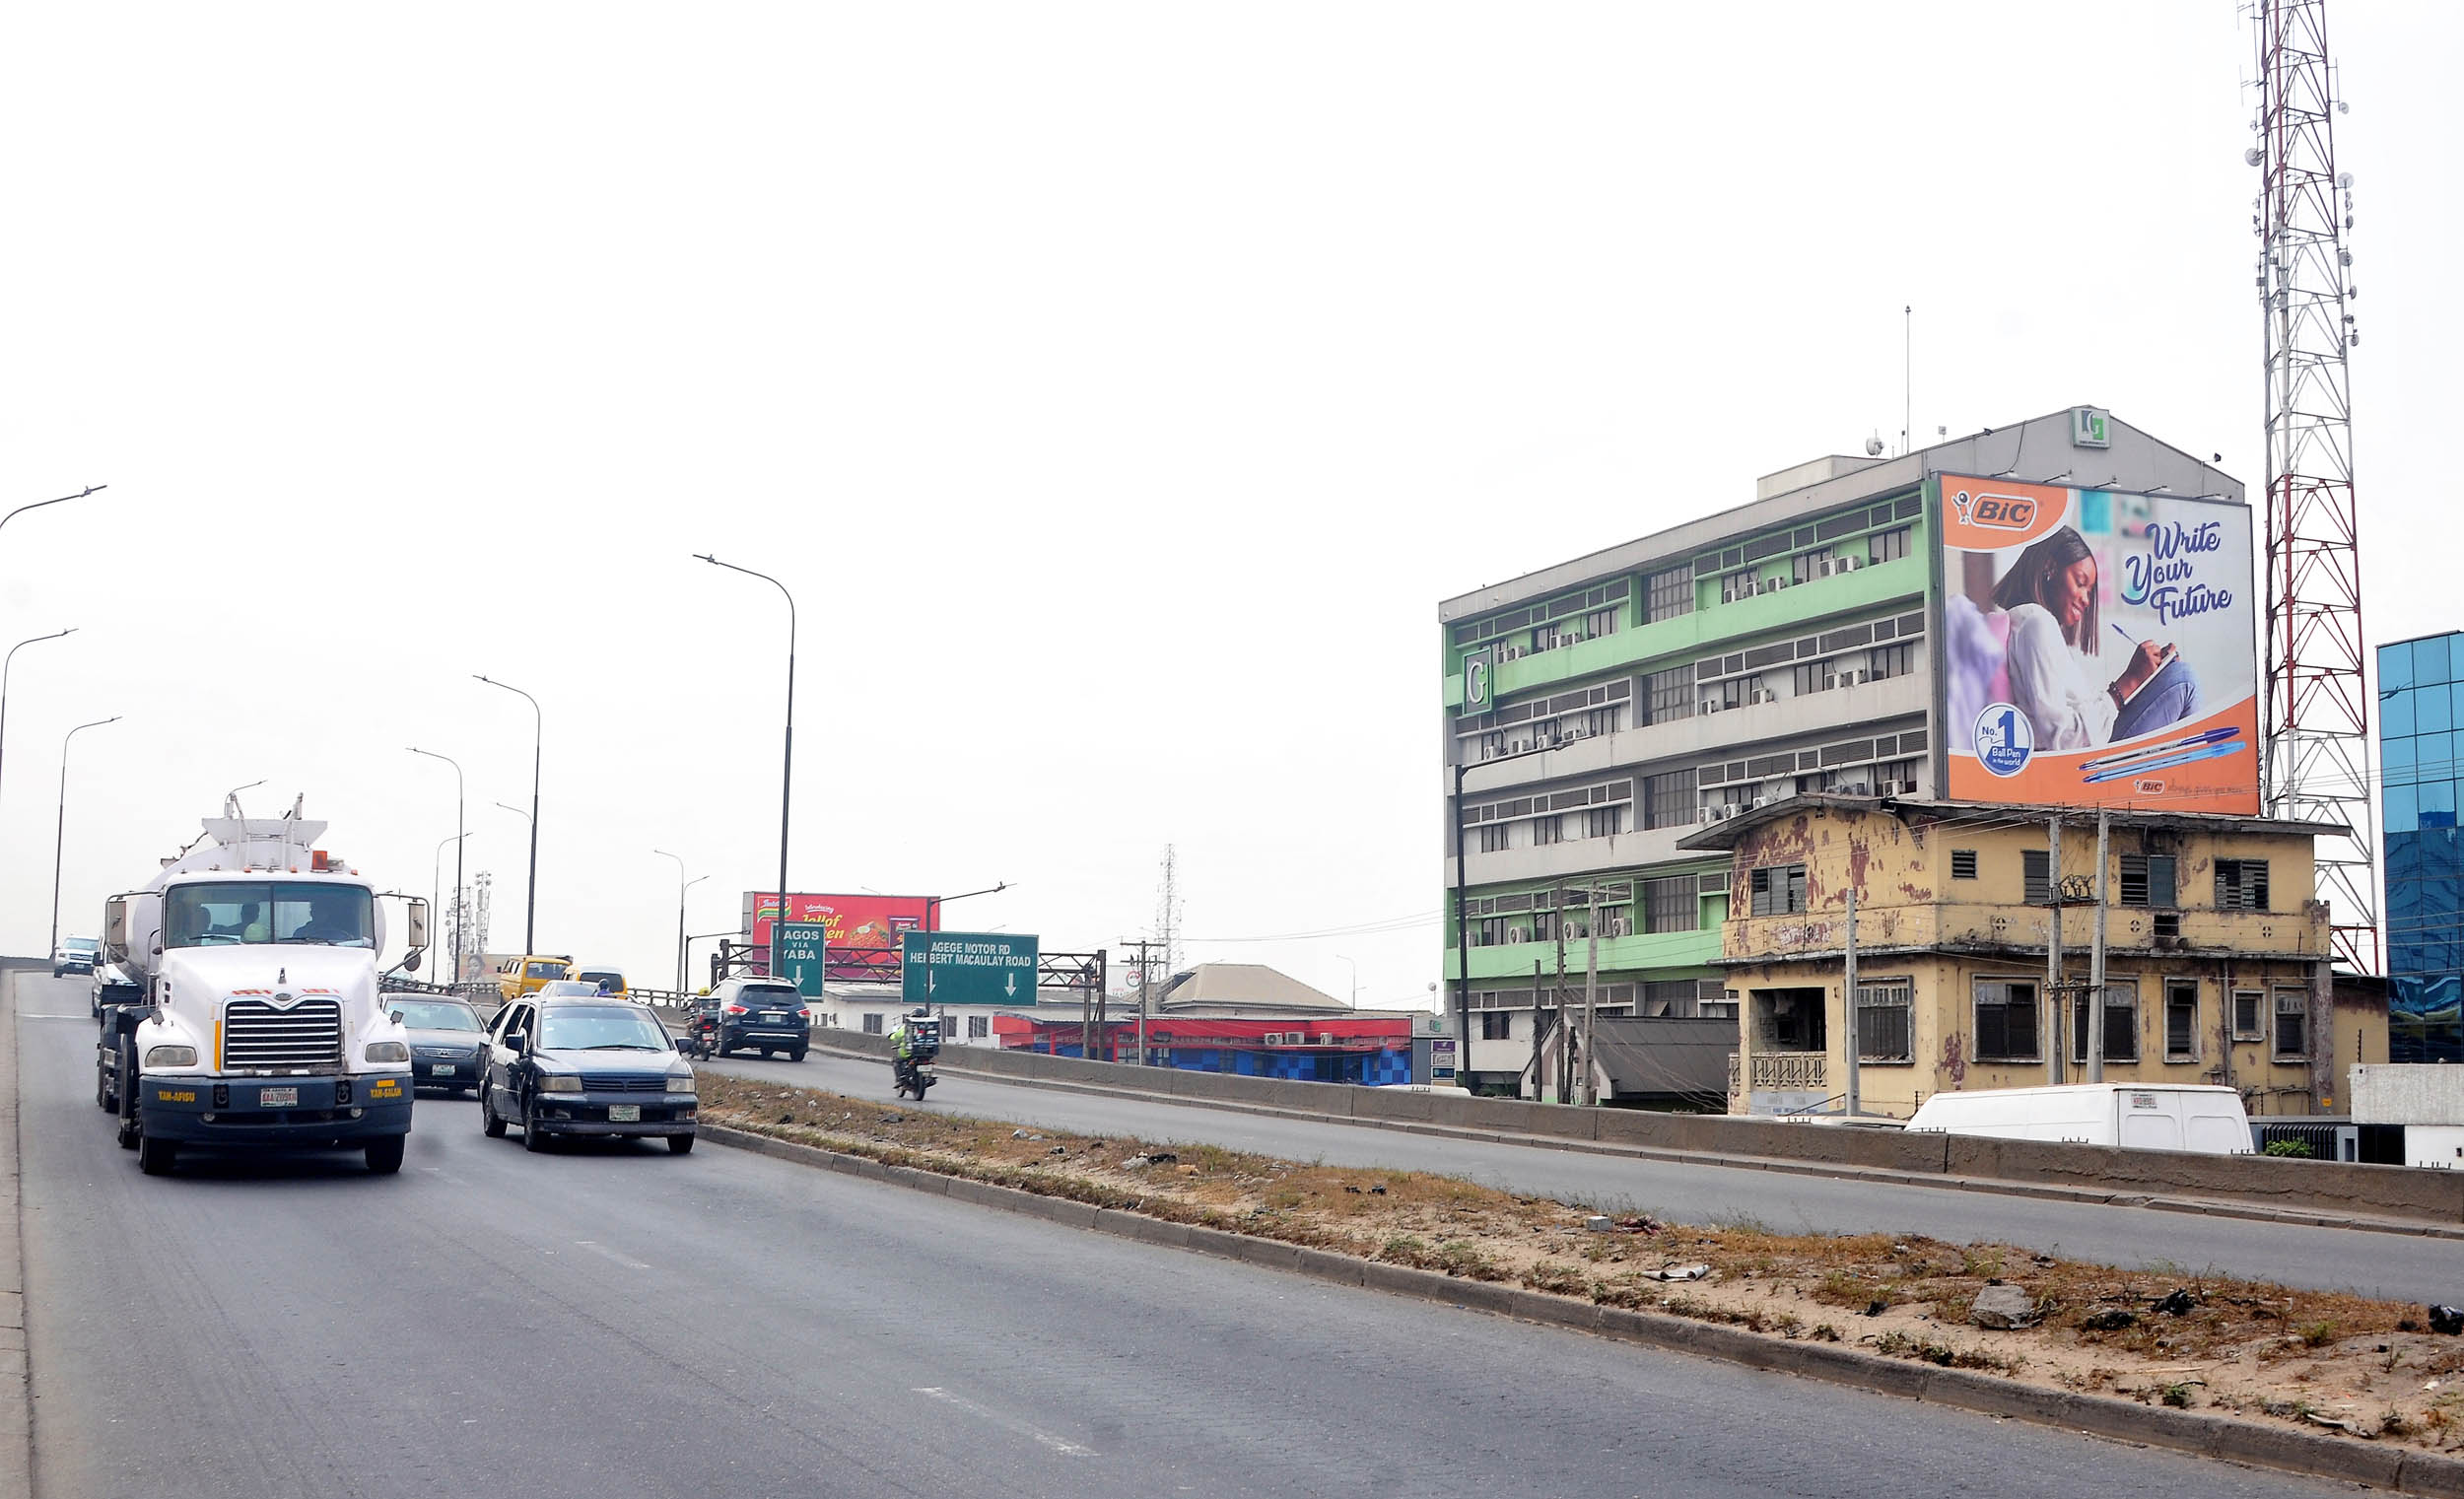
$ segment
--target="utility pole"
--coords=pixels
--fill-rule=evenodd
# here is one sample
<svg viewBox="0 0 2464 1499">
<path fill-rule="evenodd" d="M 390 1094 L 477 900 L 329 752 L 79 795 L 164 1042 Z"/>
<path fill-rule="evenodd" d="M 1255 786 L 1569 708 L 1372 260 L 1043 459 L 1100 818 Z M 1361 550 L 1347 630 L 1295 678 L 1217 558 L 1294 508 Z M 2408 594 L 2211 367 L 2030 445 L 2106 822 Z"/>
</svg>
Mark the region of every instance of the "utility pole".
<svg viewBox="0 0 2464 1499">
<path fill-rule="evenodd" d="M 2088 1082 L 2099 1084 L 2104 1080 L 2104 1033 L 2105 948 L 2108 885 L 2107 874 L 2109 832 L 2109 811 L 2099 807 L 2097 819 L 2095 909 L 2092 929 L 2088 986 L 2090 1013 L 2087 1051 Z M 2225 993 L 2226 1008 L 2231 1004 L 2229 987 Z M 2225 1050 L 2229 1068 L 2229 1045 Z"/>
<path fill-rule="evenodd" d="M 1158 944 L 1144 938 L 1133 941 L 1124 939 L 1123 945 L 1135 947 L 1137 951 L 1138 1014 L 1136 1035 L 1137 1064 L 1146 1065 L 1148 1058 L 1147 1029 L 1151 992 L 1151 950 Z"/>
<path fill-rule="evenodd" d="M 1845 1114 L 1853 1119 L 1860 1111 L 1860 1080 L 1861 1044 L 1857 962 L 1857 917 L 1856 888 L 1852 871 L 1846 894 L 1844 997 L 1845 1060 Z"/>
<path fill-rule="evenodd" d="M 2049 840 L 2048 875 L 2046 886 L 2048 905 L 2048 934 L 2046 995 L 2042 1009 L 2047 1017 L 2044 1023 L 2053 1036 L 2046 1056 L 2047 1084 L 2058 1085 L 2063 1081 L 2061 1009 L 2062 984 L 2062 829 L 2059 815 L 2048 818 Z"/>
<path fill-rule="evenodd" d="M 1558 1023 L 1558 1050 L 1560 1061 L 1556 1100 L 1560 1105 L 1572 1102 L 1571 1079 L 1573 1032 L 1566 1001 L 1563 919 L 1565 907 L 1565 890 L 1561 882 L 1553 889 L 1551 911 L 1555 949 L 1555 976 L 1552 988 L 1552 1007 Z"/>
<path fill-rule="evenodd" d="M 1454 1083 L 1459 1088 L 1465 1088 L 1470 1056 L 1470 1000 L 1468 876 L 1466 860 L 1466 830 L 1463 801 L 1467 767 L 1459 755 L 1453 767 L 1453 794 L 1451 806 L 1455 878 L 1454 897 L 1457 960 L 1456 1000 L 1457 1022 L 1455 1030 L 1457 1051 Z M 1540 1095 L 1537 1067 L 1539 1036 L 1535 1029 L 1535 1097 Z M 1537 964 L 1535 1001 L 1537 1007 Z"/>
<path fill-rule="evenodd" d="M 1586 904 L 1586 923 L 1587 945 L 1585 1013 L 1579 1057 L 1583 1068 L 1583 1103 L 1590 1108 L 1598 1105 L 1598 1088 L 1594 1047 L 1598 971 L 1598 921 L 1600 887 L 1596 881 L 1590 888 Z"/>
<path fill-rule="evenodd" d="M 1531 1065 L 1533 1080 L 1532 1097 L 1534 1101 L 1545 1101 L 1546 1095 L 1542 1046 L 1546 1038 L 1545 1011 L 1541 1002 L 1543 992 L 1541 961 L 1535 957 L 1533 965 L 1532 1009 L 1532 1058 Z"/>
</svg>

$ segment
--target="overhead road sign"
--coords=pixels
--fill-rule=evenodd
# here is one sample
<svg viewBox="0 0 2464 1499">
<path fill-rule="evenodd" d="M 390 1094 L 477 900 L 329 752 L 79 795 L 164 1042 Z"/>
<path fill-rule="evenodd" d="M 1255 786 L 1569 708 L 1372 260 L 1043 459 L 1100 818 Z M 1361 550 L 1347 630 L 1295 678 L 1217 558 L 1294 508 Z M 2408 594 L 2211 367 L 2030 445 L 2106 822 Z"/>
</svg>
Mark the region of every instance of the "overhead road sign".
<svg viewBox="0 0 2464 1499">
<path fill-rule="evenodd" d="M 779 975 L 792 981 L 801 995 L 810 998 L 822 997 L 825 977 L 828 928 L 820 922 L 789 922 L 782 926 L 779 935 Z"/>
<path fill-rule="evenodd" d="M 1039 938 L 1033 934 L 909 931 L 903 933 L 903 996 L 907 1003 L 954 1005 L 1033 1005 L 1036 1001 Z"/>
</svg>

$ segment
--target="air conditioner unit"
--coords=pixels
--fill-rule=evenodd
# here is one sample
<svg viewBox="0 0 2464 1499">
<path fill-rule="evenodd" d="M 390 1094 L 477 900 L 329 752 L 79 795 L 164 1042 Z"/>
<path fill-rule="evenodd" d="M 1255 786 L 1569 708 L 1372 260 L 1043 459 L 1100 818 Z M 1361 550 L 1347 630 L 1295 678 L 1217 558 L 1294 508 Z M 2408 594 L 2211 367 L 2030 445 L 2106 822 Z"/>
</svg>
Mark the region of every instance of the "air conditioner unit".
<svg viewBox="0 0 2464 1499">
<path fill-rule="evenodd" d="M 1524 943 L 1530 941 L 1530 933 L 1527 927 L 1512 926 L 1506 929 L 1506 941 L 1510 944 Z"/>
<path fill-rule="evenodd" d="M 1502 658 L 1508 660 L 1519 659 L 1523 653 L 1523 647 L 1511 645 L 1504 647 L 1502 653 Z"/>
<path fill-rule="evenodd" d="M 1822 676 L 1818 679 L 1817 690 L 1831 690 L 1839 684 L 1836 674 Z"/>
<path fill-rule="evenodd" d="M 1701 713 L 1708 715 L 1723 712 L 1725 707 L 1723 701 L 1718 699 L 1705 700 L 1701 706 Z"/>
<path fill-rule="evenodd" d="M 1751 799 L 1750 809 L 1759 809 L 1765 806 L 1771 798 L 1763 796 L 1757 796 Z"/>
<path fill-rule="evenodd" d="M 1333 1033 L 1320 1033 L 1318 1044 L 1322 1046 L 1334 1046 L 1335 1038 Z"/>
<path fill-rule="evenodd" d="M 1760 579 L 1754 583 L 1754 592 L 1758 594 L 1774 591 L 1779 584 L 1776 579 Z"/>
<path fill-rule="evenodd" d="M 1815 569 L 1815 577 L 1830 577 L 1834 574 L 1837 559 L 1829 557 L 1823 557 L 1816 562 Z"/>
<path fill-rule="evenodd" d="M 1837 570 L 1842 573 L 1855 571 L 1866 564 L 1866 558 L 1851 555 L 1837 559 Z"/>
<path fill-rule="evenodd" d="M 1610 919 L 1607 923 L 1607 935 L 1612 939 L 1629 935 L 1629 923 L 1625 919 Z"/>
<path fill-rule="evenodd" d="M 1769 690 L 1765 689 L 1754 692 L 1751 697 L 1751 701 L 1755 704 L 1768 704 L 1776 701 L 1776 694 Z"/>
<path fill-rule="evenodd" d="M 1740 805 L 1733 803 L 1728 803 L 1721 806 L 1719 810 L 1719 815 L 1722 820 L 1733 818 L 1739 815 L 1741 810 Z"/>
</svg>

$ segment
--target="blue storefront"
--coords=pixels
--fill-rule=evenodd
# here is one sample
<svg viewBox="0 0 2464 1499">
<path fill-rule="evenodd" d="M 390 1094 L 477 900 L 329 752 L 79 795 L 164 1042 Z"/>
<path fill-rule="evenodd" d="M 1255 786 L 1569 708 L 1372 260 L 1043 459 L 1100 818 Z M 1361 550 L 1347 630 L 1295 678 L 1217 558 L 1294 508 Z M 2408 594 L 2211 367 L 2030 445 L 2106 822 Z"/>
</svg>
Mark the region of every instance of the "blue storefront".
<svg viewBox="0 0 2464 1499">
<path fill-rule="evenodd" d="M 2381 646 L 2378 657 L 2390 1059 L 2397 1062 L 2464 1061 L 2464 852 L 2457 825 L 2459 792 L 2464 786 L 2464 633 L 2452 633 Z"/>
</svg>

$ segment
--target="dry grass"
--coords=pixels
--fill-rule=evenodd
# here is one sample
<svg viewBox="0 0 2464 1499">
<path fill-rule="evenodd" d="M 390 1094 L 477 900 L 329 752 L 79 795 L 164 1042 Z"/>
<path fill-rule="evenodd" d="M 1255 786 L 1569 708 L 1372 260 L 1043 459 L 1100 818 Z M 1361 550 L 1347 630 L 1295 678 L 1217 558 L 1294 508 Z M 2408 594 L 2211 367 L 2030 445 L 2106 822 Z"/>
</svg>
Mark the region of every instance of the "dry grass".
<svg viewBox="0 0 2464 1499">
<path fill-rule="evenodd" d="M 1956 1245 L 1920 1236 L 1781 1234 L 1749 1221 L 1684 1226 L 1620 1206 L 1614 1233 L 1585 1230 L 1594 1205 L 1513 1195 L 1448 1177 L 1297 1163 L 1206 1145 L 1158 1146 L 894 1107 L 705 1071 L 700 1075 L 705 1119 L 880 1160 L 1140 1213 L 1617 1306 L 1714 1321 L 1779 1336 L 1858 1343 L 1880 1354 L 1995 1372 L 2048 1386 L 2307 1423 L 2331 1419 L 2358 1433 L 2438 1450 L 2464 1450 L 2464 1339 L 2431 1336 L 2418 1327 L 2419 1308 L 2338 1293 L 2307 1291 L 2156 1265 L 2134 1271 L 2065 1261 L 1999 1244 Z M 2033 1329 L 1989 1331 L 1966 1324 L 1977 1291 L 1999 1280 L 2023 1286 L 2042 1319 Z M 1709 1265 L 1700 1280 L 1661 1280 L 1664 1267 Z"/>
</svg>

